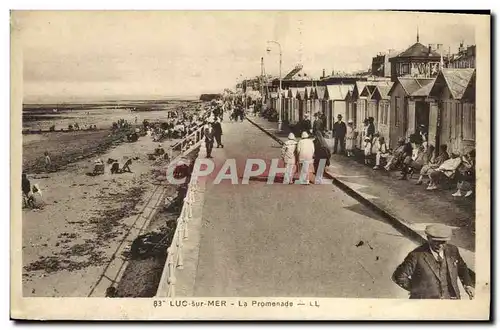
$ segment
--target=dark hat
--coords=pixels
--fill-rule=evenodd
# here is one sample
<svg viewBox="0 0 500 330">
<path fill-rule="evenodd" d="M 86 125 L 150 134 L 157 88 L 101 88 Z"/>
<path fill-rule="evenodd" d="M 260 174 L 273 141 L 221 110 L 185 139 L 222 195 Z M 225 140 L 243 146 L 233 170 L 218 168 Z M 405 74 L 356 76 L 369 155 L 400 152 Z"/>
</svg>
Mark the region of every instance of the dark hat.
<svg viewBox="0 0 500 330">
<path fill-rule="evenodd" d="M 338 114 L 337 118 L 342 118 L 342 115 L 340 114 Z"/>
<path fill-rule="evenodd" d="M 446 241 L 450 240 L 452 235 L 452 231 L 451 228 L 445 225 L 441 224 L 437 224 L 433 225 L 428 225 L 425 230 L 426 235 L 430 238 L 434 240 L 442 241 Z"/>
</svg>

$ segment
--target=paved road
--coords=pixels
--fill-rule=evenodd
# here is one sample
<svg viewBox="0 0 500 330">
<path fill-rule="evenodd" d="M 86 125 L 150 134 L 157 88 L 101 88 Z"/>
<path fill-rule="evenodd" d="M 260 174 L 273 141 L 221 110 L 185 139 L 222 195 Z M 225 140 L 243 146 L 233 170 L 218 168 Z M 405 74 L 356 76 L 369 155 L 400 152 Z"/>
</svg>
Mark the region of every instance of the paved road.
<svg viewBox="0 0 500 330">
<path fill-rule="evenodd" d="M 303 186 L 276 184 L 268 185 L 265 177 L 252 181 L 247 185 L 232 185 L 228 179 L 217 185 L 212 184 L 215 174 L 207 179 L 203 211 L 199 260 L 193 296 L 282 296 L 349 297 L 380 297 L 407 298 L 407 293 L 391 282 L 390 277 L 395 268 L 415 245 L 383 220 L 333 185 L 317 185 Z M 246 158 L 263 158 L 269 165 L 271 159 L 280 157 L 279 144 L 246 121 L 241 123 L 224 123 L 224 149 L 214 149 L 215 164 L 219 169 L 226 159 L 235 158 L 238 166 L 238 174 L 241 179 Z"/>
</svg>

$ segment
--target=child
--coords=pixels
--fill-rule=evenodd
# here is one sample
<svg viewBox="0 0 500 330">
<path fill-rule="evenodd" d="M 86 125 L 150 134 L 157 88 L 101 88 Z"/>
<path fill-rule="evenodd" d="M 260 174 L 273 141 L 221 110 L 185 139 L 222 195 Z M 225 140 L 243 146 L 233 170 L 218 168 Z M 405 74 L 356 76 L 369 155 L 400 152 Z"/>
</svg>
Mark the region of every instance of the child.
<svg viewBox="0 0 500 330">
<path fill-rule="evenodd" d="M 364 159 L 365 165 L 369 165 L 369 157 L 371 156 L 372 146 L 371 138 L 367 136 L 364 140 L 364 149 L 365 161 Z"/>
<path fill-rule="evenodd" d="M 347 156 L 349 157 L 353 157 L 354 155 L 355 142 L 359 133 L 356 130 L 353 125 L 353 120 L 349 118 L 346 133 L 346 148 Z"/>
</svg>

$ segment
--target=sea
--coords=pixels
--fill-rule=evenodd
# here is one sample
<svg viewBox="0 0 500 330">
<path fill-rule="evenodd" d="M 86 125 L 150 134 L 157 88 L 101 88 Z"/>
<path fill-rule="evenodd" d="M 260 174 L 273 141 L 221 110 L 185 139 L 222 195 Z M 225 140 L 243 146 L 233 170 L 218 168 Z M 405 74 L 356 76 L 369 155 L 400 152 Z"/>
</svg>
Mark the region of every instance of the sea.
<svg viewBox="0 0 500 330">
<path fill-rule="evenodd" d="M 146 98 L 130 97 L 117 100 L 96 99 L 60 100 L 36 100 L 38 102 L 28 101 L 23 104 L 23 130 L 47 130 L 54 124 L 56 130 L 67 129 L 69 125 L 75 125 L 76 122 L 81 129 L 86 127 L 95 125 L 99 128 L 107 128 L 112 126 L 112 123 L 122 119 L 126 120 L 130 123 L 142 123 L 143 120 L 153 121 L 167 119 L 170 111 L 188 111 L 193 110 L 200 105 L 199 96 L 188 96 L 154 97 L 150 97 Z"/>
</svg>

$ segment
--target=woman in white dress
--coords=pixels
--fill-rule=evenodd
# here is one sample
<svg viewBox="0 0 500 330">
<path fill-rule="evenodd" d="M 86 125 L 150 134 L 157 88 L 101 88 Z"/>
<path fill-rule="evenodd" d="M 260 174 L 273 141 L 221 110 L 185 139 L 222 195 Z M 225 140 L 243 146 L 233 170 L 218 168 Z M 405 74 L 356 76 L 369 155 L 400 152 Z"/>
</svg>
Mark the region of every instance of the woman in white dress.
<svg viewBox="0 0 500 330">
<path fill-rule="evenodd" d="M 347 156 L 349 157 L 353 157 L 354 155 L 355 142 L 358 134 L 357 130 L 354 128 L 352 119 L 349 119 L 348 122 L 346 133 L 346 148 Z"/>
</svg>

